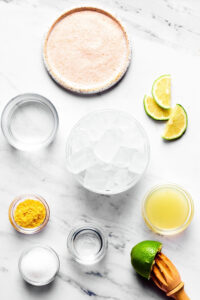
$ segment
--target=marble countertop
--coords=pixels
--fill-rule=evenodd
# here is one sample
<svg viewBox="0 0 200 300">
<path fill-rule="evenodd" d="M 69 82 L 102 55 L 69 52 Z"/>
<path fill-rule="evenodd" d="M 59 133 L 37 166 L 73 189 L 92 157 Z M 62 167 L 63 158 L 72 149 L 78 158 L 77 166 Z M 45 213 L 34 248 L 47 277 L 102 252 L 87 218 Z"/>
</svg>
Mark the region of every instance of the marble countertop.
<svg viewBox="0 0 200 300">
<path fill-rule="evenodd" d="M 34 153 L 19 152 L 10 147 L 0 132 L 0 300 L 66 299 L 81 300 L 91 299 L 102 300 L 130 300 L 140 298 L 144 300 L 167 299 L 152 283 L 138 277 L 132 269 L 130 262 L 130 251 L 133 245 L 145 239 L 155 239 L 163 242 L 163 252 L 170 257 L 180 271 L 188 293 L 192 300 L 198 300 L 200 265 L 199 253 L 200 243 L 199 229 L 200 225 L 200 193 L 198 187 L 200 176 L 200 162 L 199 158 L 200 148 L 199 122 L 200 104 L 199 88 L 200 68 L 200 2 L 196 0 L 140 0 L 104 0 L 83 2 L 79 0 L 0 0 L 0 113 L 8 101 L 17 94 L 27 92 L 39 93 L 50 99 L 56 107 L 60 118 L 60 125 L 57 137 L 53 144 L 44 150 Z M 41 56 L 41 47 L 44 34 L 51 21 L 61 12 L 71 6 L 87 3 L 110 9 L 124 21 L 133 45 L 133 53 L 132 62 L 128 72 L 124 78 L 116 87 L 105 93 L 88 97 L 82 97 L 66 92 L 52 81 L 44 69 Z M 83 189 L 66 170 L 65 161 L 65 146 L 67 137 L 74 123 L 88 112 L 102 108 L 116 108 L 132 112 L 143 125 L 149 136 L 151 148 L 151 158 L 149 167 L 143 179 L 130 191 L 116 196 L 102 196 L 91 193 Z M 191 225 L 182 235 L 171 237 L 162 237 L 154 234 L 146 227 L 141 215 L 141 203 L 145 193 L 155 184 L 171 182 L 184 186 L 192 195 L 195 205 L 195 215 Z M 180 103 L 186 108 L 189 118 L 188 130 L 182 139 L 169 143 L 164 142 L 160 137 L 164 126 L 149 119 L 144 112 L 142 101 L 144 94 L 150 92 L 153 81 L 158 75 L 172 73 L 172 104 Z M 71 260 L 66 247 L 66 240 L 71 227 L 78 221 L 97 221 L 108 233 L 109 245 L 107 255 L 103 261 L 89 268 L 82 267 Z M 60 273 L 54 283 L 41 289 L 25 284 L 19 275 L 17 265 L 19 256 L 24 248 L 37 243 L 43 243 L 52 246 L 59 254 L 61 261 Z M 42 195 L 49 203 L 51 210 L 51 218 L 46 230 L 33 236 L 18 235 L 8 222 L 8 208 L 11 201 L 15 196 L 26 192 L 33 192 Z"/>
</svg>

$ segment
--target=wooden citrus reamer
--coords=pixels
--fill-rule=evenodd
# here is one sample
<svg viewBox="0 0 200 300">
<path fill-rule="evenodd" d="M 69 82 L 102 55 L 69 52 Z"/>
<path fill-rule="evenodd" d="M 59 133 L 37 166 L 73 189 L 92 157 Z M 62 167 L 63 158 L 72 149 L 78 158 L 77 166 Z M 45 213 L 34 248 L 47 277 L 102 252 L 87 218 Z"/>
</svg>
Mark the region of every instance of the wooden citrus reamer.
<svg viewBox="0 0 200 300">
<path fill-rule="evenodd" d="M 163 253 L 159 252 L 156 256 L 155 258 L 155 262 L 153 266 L 151 274 L 151 278 L 158 287 L 165 292 L 167 296 L 171 297 L 178 300 L 190 300 L 190 299 L 187 295 L 184 290 L 184 284 L 181 280 L 180 274 L 174 265 Z"/>
</svg>

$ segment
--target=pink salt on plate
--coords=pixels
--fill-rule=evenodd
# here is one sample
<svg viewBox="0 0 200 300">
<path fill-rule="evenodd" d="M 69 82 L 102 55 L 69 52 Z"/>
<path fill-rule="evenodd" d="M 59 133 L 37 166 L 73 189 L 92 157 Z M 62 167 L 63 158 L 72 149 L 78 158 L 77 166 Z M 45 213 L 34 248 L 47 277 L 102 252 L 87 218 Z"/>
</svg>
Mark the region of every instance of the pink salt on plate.
<svg viewBox="0 0 200 300">
<path fill-rule="evenodd" d="M 45 40 L 44 49 L 44 59 L 47 69 L 52 77 L 61 85 L 65 88 L 76 92 L 85 93 L 93 93 L 105 90 L 119 81 L 126 71 L 129 65 L 131 52 L 129 43 L 126 32 L 120 22 L 107 12 L 96 8 L 84 7 L 71 10 L 60 16 L 54 23 L 50 29 Z"/>
</svg>

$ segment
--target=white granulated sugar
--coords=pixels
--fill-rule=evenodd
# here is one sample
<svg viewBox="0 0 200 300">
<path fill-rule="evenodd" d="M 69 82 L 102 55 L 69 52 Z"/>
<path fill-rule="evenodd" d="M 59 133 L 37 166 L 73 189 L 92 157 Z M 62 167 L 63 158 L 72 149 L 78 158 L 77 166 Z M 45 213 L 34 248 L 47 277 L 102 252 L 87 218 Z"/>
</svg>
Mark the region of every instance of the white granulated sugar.
<svg viewBox="0 0 200 300">
<path fill-rule="evenodd" d="M 20 268 L 23 275 L 24 279 L 30 283 L 38 285 L 46 284 L 50 282 L 53 278 L 57 272 L 59 262 L 57 257 L 50 249 L 42 247 L 35 247 L 26 253 L 22 258 Z"/>
</svg>

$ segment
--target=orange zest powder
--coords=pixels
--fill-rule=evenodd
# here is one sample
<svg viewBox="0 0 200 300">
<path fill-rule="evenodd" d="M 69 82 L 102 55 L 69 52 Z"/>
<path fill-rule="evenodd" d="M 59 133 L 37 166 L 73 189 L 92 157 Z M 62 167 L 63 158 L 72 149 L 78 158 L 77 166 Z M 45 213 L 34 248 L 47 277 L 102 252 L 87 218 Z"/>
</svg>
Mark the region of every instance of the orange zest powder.
<svg viewBox="0 0 200 300">
<path fill-rule="evenodd" d="M 37 200 L 27 199 L 22 202 L 18 204 L 15 210 L 14 215 L 14 219 L 17 225 L 18 225 L 25 228 L 34 228 L 40 226 L 43 222 L 46 216 L 46 210 L 44 205 L 39 201 Z"/>
</svg>

